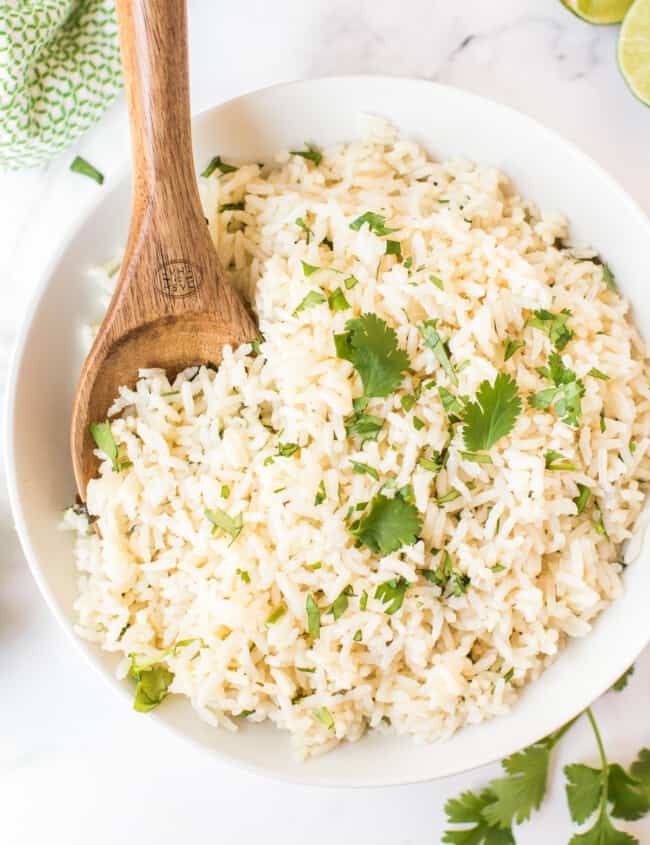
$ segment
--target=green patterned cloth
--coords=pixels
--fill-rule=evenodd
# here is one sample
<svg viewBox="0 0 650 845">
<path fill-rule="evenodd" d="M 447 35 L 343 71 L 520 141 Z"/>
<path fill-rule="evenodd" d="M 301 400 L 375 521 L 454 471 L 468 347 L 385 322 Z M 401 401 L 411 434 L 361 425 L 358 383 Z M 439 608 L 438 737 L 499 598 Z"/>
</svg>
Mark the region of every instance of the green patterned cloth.
<svg viewBox="0 0 650 845">
<path fill-rule="evenodd" d="M 115 97 L 121 87 L 121 71 L 114 0 L 18 0 L 12 3 L 0 3 L 0 169 L 17 169 L 41 165 L 68 145 L 95 123 Z"/>
</svg>

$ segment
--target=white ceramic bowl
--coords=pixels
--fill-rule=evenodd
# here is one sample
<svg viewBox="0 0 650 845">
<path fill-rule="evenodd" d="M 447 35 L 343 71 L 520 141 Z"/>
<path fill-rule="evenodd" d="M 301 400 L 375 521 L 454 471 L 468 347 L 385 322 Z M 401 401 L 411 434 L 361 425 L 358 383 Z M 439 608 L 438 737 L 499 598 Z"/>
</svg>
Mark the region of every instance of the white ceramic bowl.
<svg viewBox="0 0 650 845">
<path fill-rule="evenodd" d="M 194 122 L 194 145 L 199 169 L 216 152 L 234 161 L 261 160 L 282 149 L 299 147 L 306 139 L 324 146 L 357 137 L 359 113 L 369 111 L 389 117 L 407 137 L 422 143 L 436 157 L 464 156 L 505 170 L 523 195 L 536 201 L 542 208 L 567 214 L 573 236 L 592 243 L 612 266 L 645 337 L 650 339 L 650 309 L 647 304 L 649 221 L 615 181 L 576 148 L 521 114 L 468 93 L 423 81 L 392 78 L 354 77 L 299 82 L 252 93 L 201 114 Z M 125 707 L 132 706 L 132 683 L 114 679 L 116 658 L 78 639 L 73 631 L 76 575 L 72 560 L 72 535 L 57 530 L 63 508 L 73 500 L 75 490 L 68 449 L 69 414 L 83 353 L 79 327 L 97 314 L 96 296 L 85 278 L 88 267 L 106 260 L 126 237 L 129 212 L 129 178 L 104 194 L 46 271 L 19 337 L 8 388 L 6 453 L 11 502 L 20 538 L 29 564 L 50 609 L 91 663 L 123 697 Z M 201 723 L 186 700 L 171 695 L 155 713 L 133 717 L 155 719 L 203 748 L 261 772 L 302 783 L 350 786 L 400 784 L 452 774 L 492 761 L 531 743 L 568 720 L 606 690 L 639 654 L 650 638 L 650 559 L 647 549 L 625 575 L 625 594 L 602 615 L 590 636 L 572 643 L 542 678 L 529 687 L 512 714 L 463 730 L 444 744 L 417 745 L 409 739 L 371 736 L 306 763 L 297 763 L 290 756 L 288 735 L 268 725 L 246 726 L 236 735 Z"/>
</svg>

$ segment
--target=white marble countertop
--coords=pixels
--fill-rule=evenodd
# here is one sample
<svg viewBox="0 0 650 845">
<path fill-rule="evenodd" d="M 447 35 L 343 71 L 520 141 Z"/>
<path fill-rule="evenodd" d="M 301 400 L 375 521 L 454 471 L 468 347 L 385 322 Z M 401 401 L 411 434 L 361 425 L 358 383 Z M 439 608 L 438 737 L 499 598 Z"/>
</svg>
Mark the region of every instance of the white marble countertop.
<svg viewBox="0 0 650 845">
<path fill-rule="evenodd" d="M 0 696 L 0 836 L 5 843 L 64 842 L 68 845 L 209 841 L 223 843 L 353 843 L 371 841 L 377 845 L 434 845 L 442 840 L 445 798 L 485 784 L 499 772 L 498 765 L 436 783 L 383 790 L 318 790 L 275 783 L 251 776 L 201 754 L 126 708 L 83 663 L 54 623 L 30 576 L 16 539 L 3 485 L 0 494 Z M 355 0 L 248 0 L 247 4 L 191 0 L 191 70 L 194 111 L 252 89 L 295 78 L 344 73 L 374 73 L 417 76 L 461 86 L 518 108 L 570 138 L 608 169 L 650 214 L 650 112 L 631 96 L 617 70 L 615 56 L 616 28 L 589 27 L 570 15 L 556 0 L 455 0 Z M 122 97 L 96 129 L 43 171 L 0 176 L 0 388 L 4 390 L 7 363 L 18 323 L 41 269 L 101 187 L 67 171 L 77 151 L 102 169 L 110 185 L 129 153 L 125 109 Z M 608 695 L 594 707 L 613 760 L 628 764 L 641 746 L 649 746 L 650 651 L 645 652 L 625 693 Z M 597 763 L 596 747 L 585 720 L 563 742 L 555 762 L 547 801 L 532 822 L 517 829 L 517 843 L 544 845 L 567 843 L 571 834 L 560 766 L 569 762 Z M 627 827 L 644 843 L 650 842 L 650 816 Z"/>
</svg>

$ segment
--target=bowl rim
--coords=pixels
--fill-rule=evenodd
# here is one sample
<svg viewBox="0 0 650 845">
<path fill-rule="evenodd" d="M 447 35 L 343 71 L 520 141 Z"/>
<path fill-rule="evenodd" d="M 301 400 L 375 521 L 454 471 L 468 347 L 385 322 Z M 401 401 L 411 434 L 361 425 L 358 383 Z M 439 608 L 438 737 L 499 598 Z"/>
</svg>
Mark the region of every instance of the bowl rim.
<svg viewBox="0 0 650 845">
<path fill-rule="evenodd" d="M 130 171 L 130 160 L 118 160 L 114 180 L 106 193 L 99 192 L 87 206 L 72 217 L 61 240 L 41 270 L 20 320 L 7 370 L 7 379 L 2 415 L 4 426 L 3 448 L 9 503 L 22 550 L 32 575 L 49 610 L 83 659 L 116 695 L 127 702 L 131 701 L 121 684 L 101 665 L 75 631 L 73 624 L 55 598 L 32 545 L 27 525 L 26 510 L 19 494 L 15 455 L 15 427 L 14 411 L 20 366 L 24 355 L 31 326 L 43 297 L 62 258 L 75 239 L 82 224 L 96 213 L 97 207 L 122 186 Z M 415 77 L 381 74 L 345 74 L 281 82 L 245 92 L 192 114 L 192 126 L 214 114 L 276 90 L 308 87 L 321 83 L 343 86 L 352 83 L 382 84 L 387 83 L 440 89 L 470 102 L 480 103 L 528 125 L 529 129 L 558 143 L 590 169 L 613 191 L 650 234 L 650 219 L 640 205 L 608 171 L 575 143 L 526 113 L 493 99 L 456 86 Z M 252 762 L 221 749 L 211 748 L 155 713 L 149 714 L 150 720 L 195 747 L 203 753 L 249 773 L 285 783 L 332 788 L 378 788 L 427 782 L 469 772 L 499 760 L 538 740 L 548 732 L 527 731 L 528 738 L 523 744 L 519 735 L 500 754 L 490 753 L 470 765 L 462 765 L 452 771 L 424 775 L 416 774 L 409 778 L 385 776 L 371 781 L 341 782 L 329 776 L 310 776 L 306 768 L 302 777 Z M 566 711 L 566 719 L 550 728 L 551 732 L 579 714 L 610 688 L 608 683 L 594 698 Z M 636 659 L 650 641 L 650 628 L 646 639 L 632 659 Z M 404 743 L 414 740 L 403 736 Z"/>
</svg>

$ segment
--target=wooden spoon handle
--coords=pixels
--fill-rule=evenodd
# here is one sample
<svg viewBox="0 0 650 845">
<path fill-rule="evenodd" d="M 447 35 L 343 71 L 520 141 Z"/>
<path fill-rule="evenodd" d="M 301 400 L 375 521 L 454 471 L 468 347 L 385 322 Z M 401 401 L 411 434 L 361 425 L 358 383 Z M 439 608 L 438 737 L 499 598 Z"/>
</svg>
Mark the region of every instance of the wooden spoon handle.
<svg viewBox="0 0 650 845">
<path fill-rule="evenodd" d="M 186 0 L 117 0 L 121 49 L 128 99 L 134 166 L 131 226 L 118 286 L 105 320 L 104 342 L 109 346 L 133 330 L 162 318 L 201 313 L 239 319 L 241 305 L 227 284 L 203 215 L 193 164 L 189 96 Z"/>
<path fill-rule="evenodd" d="M 141 203 L 154 202 L 158 208 L 168 201 L 167 211 L 188 202 L 193 212 L 200 208 L 192 160 L 189 95 L 186 0 L 117 0 L 121 50 L 128 101 L 133 151 L 134 188 Z"/>
</svg>

